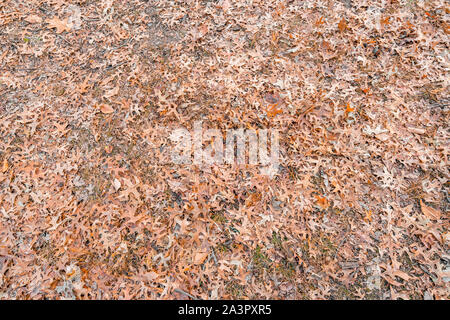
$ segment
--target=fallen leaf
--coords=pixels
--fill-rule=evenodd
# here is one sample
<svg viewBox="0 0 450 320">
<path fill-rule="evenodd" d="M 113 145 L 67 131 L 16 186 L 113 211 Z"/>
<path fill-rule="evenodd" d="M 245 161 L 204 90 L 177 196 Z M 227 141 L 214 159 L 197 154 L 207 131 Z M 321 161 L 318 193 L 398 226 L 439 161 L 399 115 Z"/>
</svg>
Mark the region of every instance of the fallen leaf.
<svg viewBox="0 0 450 320">
<path fill-rule="evenodd" d="M 356 108 L 352 108 L 350 105 L 350 103 L 347 103 L 346 107 L 346 111 L 345 111 L 347 114 L 354 111 L 355 109 Z"/>
<path fill-rule="evenodd" d="M 118 94 L 119 90 L 119 87 L 116 87 L 112 89 L 107 91 L 104 96 L 105 98 L 109 98 L 113 96 Z"/>
<path fill-rule="evenodd" d="M 3 162 L 2 168 L 2 172 L 4 173 L 8 170 L 9 166 L 7 159 L 5 158 Z"/>
<path fill-rule="evenodd" d="M 317 202 L 318 205 L 324 210 L 328 209 L 329 205 L 329 203 L 326 197 L 324 197 L 316 196 Z"/>
<path fill-rule="evenodd" d="M 113 185 L 116 191 L 118 191 L 121 187 L 121 183 L 116 177 L 113 182 Z"/>
<path fill-rule="evenodd" d="M 99 106 L 100 111 L 105 114 L 109 114 L 114 112 L 114 110 L 110 105 L 106 104 L 103 104 Z"/>
<path fill-rule="evenodd" d="M 230 7 L 230 2 L 228 0 L 224 0 L 222 3 L 222 8 L 224 12 L 227 12 Z"/>
<path fill-rule="evenodd" d="M 393 272 L 392 275 L 396 276 L 406 281 L 409 281 L 414 278 L 412 277 L 406 273 L 400 270 L 397 270 Z"/>
<path fill-rule="evenodd" d="M 433 220 L 436 220 L 440 219 L 441 213 L 439 210 L 433 208 L 426 205 L 425 204 L 421 199 L 420 201 L 421 209 L 424 214 L 428 217 Z"/>
<path fill-rule="evenodd" d="M 338 25 L 338 27 L 340 31 L 340 32 L 344 32 L 347 28 L 347 22 L 344 18 L 342 19 L 341 20 Z"/>
<path fill-rule="evenodd" d="M 50 29 L 52 28 L 56 28 L 56 33 L 61 33 L 65 31 L 69 32 L 71 30 L 72 26 L 72 24 L 70 23 L 68 23 L 68 18 L 61 20 L 59 18 L 55 17 L 51 19 L 49 19 L 46 21 L 49 25 L 46 27 Z"/>
<path fill-rule="evenodd" d="M 421 128 L 413 127 L 408 127 L 408 130 L 413 133 L 420 134 L 425 134 L 426 132 L 426 130 Z"/>
<path fill-rule="evenodd" d="M 42 18 L 36 15 L 30 15 L 24 20 L 30 23 L 40 23 L 42 22 Z"/>
<path fill-rule="evenodd" d="M 202 264 L 207 257 L 208 256 L 208 252 L 204 251 L 199 251 L 201 252 L 197 252 L 194 257 L 194 264 Z"/>
</svg>

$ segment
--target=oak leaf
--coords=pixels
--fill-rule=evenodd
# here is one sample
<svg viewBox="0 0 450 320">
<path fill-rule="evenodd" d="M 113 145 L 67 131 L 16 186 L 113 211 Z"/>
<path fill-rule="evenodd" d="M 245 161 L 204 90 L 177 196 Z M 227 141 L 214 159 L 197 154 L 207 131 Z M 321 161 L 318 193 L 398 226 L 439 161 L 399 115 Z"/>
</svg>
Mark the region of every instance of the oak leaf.
<svg viewBox="0 0 450 320">
<path fill-rule="evenodd" d="M 437 220 L 440 219 L 441 213 L 439 210 L 433 208 L 426 205 L 425 204 L 422 200 L 420 200 L 420 204 L 422 212 L 429 218 L 433 220 Z"/>
<path fill-rule="evenodd" d="M 341 20 L 338 25 L 338 27 L 340 31 L 340 32 L 344 32 L 347 28 L 347 22 L 344 18 L 342 19 Z"/>
<path fill-rule="evenodd" d="M 56 28 L 56 33 L 61 33 L 65 31 L 69 32 L 71 30 L 72 26 L 72 24 L 68 22 L 68 18 L 62 20 L 56 17 L 49 19 L 46 21 L 49 25 L 46 27 L 50 29 L 52 28 Z"/>
<path fill-rule="evenodd" d="M 315 198 L 316 196 L 317 203 L 323 210 L 327 210 L 329 207 L 329 202 L 327 198 L 325 197 L 321 197 L 316 195 Z"/>
</svg>

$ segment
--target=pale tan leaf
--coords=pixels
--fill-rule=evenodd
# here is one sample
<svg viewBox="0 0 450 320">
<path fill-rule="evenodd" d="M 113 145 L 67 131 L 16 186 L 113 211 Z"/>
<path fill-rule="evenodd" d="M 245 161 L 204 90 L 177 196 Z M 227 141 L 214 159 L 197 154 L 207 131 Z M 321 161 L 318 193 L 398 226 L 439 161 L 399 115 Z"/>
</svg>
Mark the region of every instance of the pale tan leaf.
<svg viewBox="0 0 450 320">
<path fill-rule="evenodd" d="M 207 257 L 208 256 L 208 252 L 202 251 L 198 252 L 197 252 L 194 257 L 194 264 L 202 264 Z"/>
<path fill-rule="evenodd" d="M 116 87 L 112 89 L 107 91 L 104 96 L 105 98 L 109 98 L 118 94 L 119 92 L 119 87 Z"/>
<path fill-rule="evenodd" d="M 110 105 L 106 104 L 103 104 L 99 106 L 100 111 L 105 114 L 109 114 L 114 112 L 114 110 Z"/>
<path fill-rule="evenodd" d="M 36 15 L 30 15 L 24 20 L 30 23 L 40 23 L 42 22 L 42 18 Z"/>
</svg>

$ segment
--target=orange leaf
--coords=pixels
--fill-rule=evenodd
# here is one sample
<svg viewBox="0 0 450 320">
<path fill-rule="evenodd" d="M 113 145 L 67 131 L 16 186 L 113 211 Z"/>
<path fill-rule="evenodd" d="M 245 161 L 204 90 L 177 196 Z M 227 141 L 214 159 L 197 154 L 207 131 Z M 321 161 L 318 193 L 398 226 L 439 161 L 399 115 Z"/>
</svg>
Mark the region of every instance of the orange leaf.
<svg viewBox="0 0 450 320">
<path fill-rule="evenodd" d="M 344 18 L 339 22 L 338 27 L 341 32 L 344 32 L 347 28 L 347 22 Z"/>
<path fill-rule="evenodd" d="M 7 159 L 5 158 L 3 162 L 2 171 L 4 173 L 8 170 L 9 166 Z"/>
<path fill-rule="evenodd" d="M 324 210 L 328 209 L 329 205 L 329 203 L 326 197 L 322 197 L 315 195 L 317 196 L 315 196 L 317 200 L 317 204 Z"/>
<path fill-rule="evenodd" d="M 346 112 L 345 110 L 346 113 L 353 112 L 355 109 L 351 107 L 349 103 L 347 103 L 346 108 Z"/>
<path fill-rule="evenodd" d="M 110 154 L 111 153 L 113 148 L 112 145 L 106 145 L 108 146 L 104 146 L 106 147 L 104 148 L 106 153 Z"/>
<path fill-rule="evenodd" d="M 275 117 L 277 114 L 281 114 L 282 113 L 282 109 L 278 109 L 277 107 L 278 103 L 272 105 L 271 106 L 270 104 L 267 110 L 267 115 L 271 118 Z"/>
<path fill-rule="evenodd" d="M 380 23 L 381 21 L 381 24 L 385 25 L 390 24 L 390 17 L 385 17 L 387 18 L 381 19 Z"/>
<path fill-rule="evenodd" d="M 323 24 L 324 24 L 324 20 L 323 17 L 321 17 L 316 21 L 316 25 L 319 26 Z"/>
<path fill-rule="evenodd" d="M 372 212 L 373 211 L 370 210 L 366 211 L 366 218 L 365 216 L 364 220 L 367 221 L 371 222 L 372 220 Z"/>
</svg>

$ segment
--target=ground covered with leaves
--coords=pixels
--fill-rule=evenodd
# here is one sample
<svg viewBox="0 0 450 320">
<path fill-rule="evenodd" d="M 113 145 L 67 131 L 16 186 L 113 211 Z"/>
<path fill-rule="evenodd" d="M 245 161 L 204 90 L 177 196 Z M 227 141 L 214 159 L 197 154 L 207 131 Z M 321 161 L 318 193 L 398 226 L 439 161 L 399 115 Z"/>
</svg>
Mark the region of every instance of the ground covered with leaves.
<svg viewBox="0 0 450 320">
<path fill-rule="evenodd" d="M 445 299 L 449 298 L 450 260 L 448 156 L 449 136 L 449 10 L 446 1 L 397 0 L 387 1 L 275 1 L 251 0 L 119 1 L 5 0 L 0 3 L 0 299 L 12 299 Z M 171 164 L 167 159 L 171 144 L 167 131 L 182 126 L 191 130 L 198 119 L 208 128 L 276 129 L 280 132 L 281 167 L 274 176 L 263 175 L 259 167 L 248 165 L 224 165 L 207 168 Z"/>
</svg>

